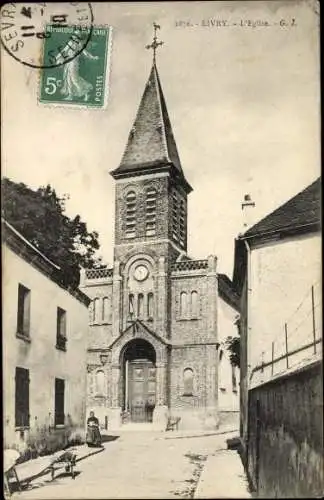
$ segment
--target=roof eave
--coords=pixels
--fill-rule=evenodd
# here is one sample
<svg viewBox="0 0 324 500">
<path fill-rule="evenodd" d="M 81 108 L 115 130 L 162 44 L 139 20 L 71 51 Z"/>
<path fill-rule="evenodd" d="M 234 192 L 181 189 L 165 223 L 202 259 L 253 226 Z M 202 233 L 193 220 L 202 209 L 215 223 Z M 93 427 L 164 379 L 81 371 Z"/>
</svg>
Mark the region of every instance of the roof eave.
<svg viewBox="0 0 324 500">
<path fill-rule="evenodd" d="M 68 293 L 87 306 L 89 306 L 91 299 L 83 292 L 78 288 L 73 288 L 62 283 L 61 276 L 61 268 L 55 264 L 43 254 L 9 223 L 4 219 L 2 218 L 2 241 L 7 244 L 9 248 L 22 258 L 28 263 L 33 266 L 50 279 L 50 280 L 61 288 L 65 289 Z"/>
<path fill-rule="evenodd" d="M 269 242 L 269 239 L 282 239 L 286 237 L 293 236 L 297 236 L 302 234 L 320 231 L 321 227 L 321 223 L 318 219 L 317 221 L 311 222 L 307 224 L 287 226 L 282 228 L 276 229 L 269 231 L 259 231 L 249 233 L 250 230 L 246 233 L 239 235 L 238 239 L 242 241 L 246 240 L 252 243 L 265 243 Z"/>
<path fill-rule="evenodd" d="M 180 171 L 176 168 L 172 162 L 158 162 L 150 162 L 146 164 L 142 164 L 136 165 L 137 164 L 122 165 L 111 171 L 110 170 L 110 175 L 116 180 L 129 177 L 130 176 L 138 176 L 150 174 L 156 174 L 164 172 L 168 172 L 175 177 L 181 183 L 185 190 L 188 195 L 193 189 Z"/>
</svg>

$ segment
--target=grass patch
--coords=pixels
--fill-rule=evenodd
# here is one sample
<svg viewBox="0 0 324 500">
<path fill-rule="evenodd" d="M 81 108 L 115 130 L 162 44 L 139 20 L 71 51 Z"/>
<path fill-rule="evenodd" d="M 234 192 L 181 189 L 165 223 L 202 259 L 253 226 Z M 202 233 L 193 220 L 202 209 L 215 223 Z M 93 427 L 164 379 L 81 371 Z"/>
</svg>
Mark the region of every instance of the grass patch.
<svg viewBox="0 0 324 500">
<path fill-rule="evenodd" d="M 192 453 L 188 453 L 183 456 L 189 459 L 189 462 L 194 466 L 191 479 L 185 479 L 186 486 L 182 488 L 175 491 L 174 494 L 182 498 L 193 498 L 204 464 L 207 458 L 207 455 L 201 455 Z"/>
</svg>

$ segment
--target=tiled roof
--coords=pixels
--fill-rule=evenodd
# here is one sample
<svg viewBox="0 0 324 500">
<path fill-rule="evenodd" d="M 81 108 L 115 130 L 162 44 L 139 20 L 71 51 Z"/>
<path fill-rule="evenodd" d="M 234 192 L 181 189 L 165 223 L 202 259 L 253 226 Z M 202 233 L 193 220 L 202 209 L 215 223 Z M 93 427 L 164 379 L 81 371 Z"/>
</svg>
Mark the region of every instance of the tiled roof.
<svg viewBox="0 0 324 500">
<path fill-rule="evenodd" d="M 129 135 L 128 140 L 124 154 L 120 164 L 112 173 L 113 175 L 125 172 L 137 171 L 148 166 L 153 167 L 158 167 L 164 165 L 172 164 L 183 178 L 184 177 L 166 105 L 157 69 L 155 63 L 153 65 L 138 110 L 134 123 Z"/>
<path fill-rule="evenodd" d="M 320 177 L 312 184 L 282 205 L 277 209 L 268 215 L 249 229 L 239 238 L 243 239 L 263 235 L 270 233 L 290 231 L 296 229 L 307 226 L 320 225 L 320 212 L 321 194 Z"/>
</svg>

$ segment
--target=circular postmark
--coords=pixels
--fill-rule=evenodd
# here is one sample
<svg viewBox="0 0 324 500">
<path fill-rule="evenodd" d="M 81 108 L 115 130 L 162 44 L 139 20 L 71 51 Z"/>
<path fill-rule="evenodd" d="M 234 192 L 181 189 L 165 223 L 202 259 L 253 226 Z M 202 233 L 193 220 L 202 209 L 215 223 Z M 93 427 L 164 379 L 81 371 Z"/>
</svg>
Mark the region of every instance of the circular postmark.
<svg viewBox="0 0 324 500">
<path fill-rule="evenodd" d="M 93 28 L 93 13 L 90 3 L 75 2 L 58 3 L 8 3 L 3 5 L 0 12 L 1 42 L 5 50 L 16 60 L 23 64 L 33 68 L 52 68 L 63 65 L 77 57 L 86 47 L 91 39 Z M 64 44 L 60 43 L 60 38 L 52 35 L 61 32 L 65 34 Z M 53 43 L 44 43 L 49 41 Z"/>
</svg>

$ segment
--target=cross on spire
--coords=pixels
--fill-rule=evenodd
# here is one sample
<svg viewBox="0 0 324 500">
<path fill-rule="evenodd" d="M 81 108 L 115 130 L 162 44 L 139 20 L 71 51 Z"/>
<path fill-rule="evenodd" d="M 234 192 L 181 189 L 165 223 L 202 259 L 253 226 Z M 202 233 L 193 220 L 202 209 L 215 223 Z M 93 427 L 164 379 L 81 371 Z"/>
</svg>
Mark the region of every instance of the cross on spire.
<svg viewBox="0 0 324 500">
<path fill-rule="evenodd" d="M 159 25 L 154 22 L 153 21 L 153 26 L 154 32 L 153 41 L 150 45 L 146 45 L 146 49 L 152 49 L 153 51 L 153 63 L 155 63 L 156 59 L 156 50 L 158 47 L 163 45 L 165 43 L 162 41 L 157 42 L 157 30 L 161 28 L 160 25 Z"/>
</svg>

